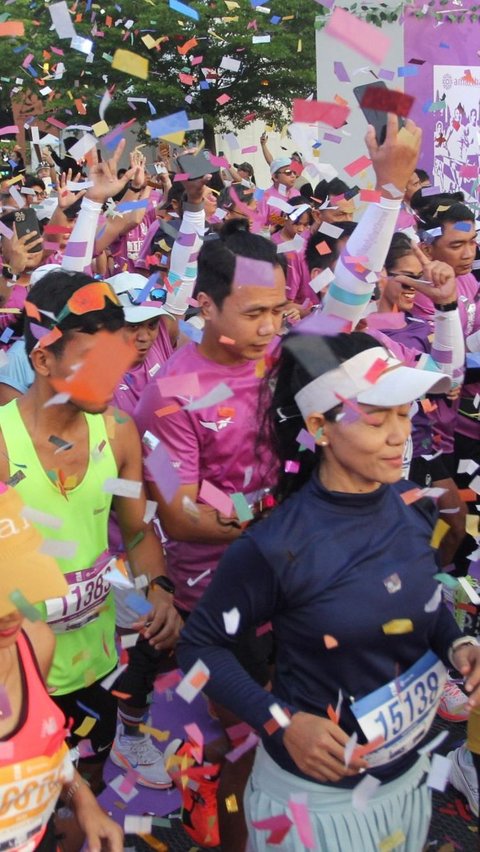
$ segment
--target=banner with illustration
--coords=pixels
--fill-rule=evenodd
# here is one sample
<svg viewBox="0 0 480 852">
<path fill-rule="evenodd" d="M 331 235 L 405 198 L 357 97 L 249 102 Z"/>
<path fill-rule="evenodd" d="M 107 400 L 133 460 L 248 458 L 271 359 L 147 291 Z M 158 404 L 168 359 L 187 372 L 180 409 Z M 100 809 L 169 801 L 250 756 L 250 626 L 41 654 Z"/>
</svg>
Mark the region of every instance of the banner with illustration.
<svg viewBox="0 0 480 852">
<path fill-rule="evenodd" d="M 479 162 L 479 141 L 480 83 L 480 66 L 474 67 L 435 65 L 433 69 L 433 88 L 432 97 L 434 106 L 439 106 L 443 104 L 443 108 L 435 111 L 435 125 L 433 139 L 424 138 L 424 145 L 433 146 L 433 172 L 434 184 L 446 192 L 463 191 L 467 200 L 474 201 Z"/>
<path fill-rule="evenodd" d="M 404 61 L 411 65 L 409 76 L 405 78 L 405 91 L 416 99 L 410 115 L 423 129 L 423 139 L 419 165 L 428 172 L 434 185 L 447 192 L 462 191 L 470 205 L 478 205 L 479 197 L 478 180 L 480 160 L 480 76 L 479 25 L 466 20 L 463 24 L 436 21 L 431 18 L 418 19 L 413 15 L 406 15 L 404 25 Z"/>
</svg>

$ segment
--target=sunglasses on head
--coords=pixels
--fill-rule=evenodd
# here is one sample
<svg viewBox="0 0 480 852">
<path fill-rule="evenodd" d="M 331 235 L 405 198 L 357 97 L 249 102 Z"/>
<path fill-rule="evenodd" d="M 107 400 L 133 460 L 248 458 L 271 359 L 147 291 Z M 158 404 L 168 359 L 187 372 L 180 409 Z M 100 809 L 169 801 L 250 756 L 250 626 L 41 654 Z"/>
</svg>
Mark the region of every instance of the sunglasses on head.
<svg viewBox="0 0 480 852">
<path fill-rule="evenodd" d="M 152 301 L 157 302 L 164 304 L 167 298 L 168 292 L 165 288 L 159 287 L 155 287 L 148 293 L 145 299 L 146 302 Z M 131 291 L 127 291 L 128 296 L 132 304 L 137 305 L 139 304 L 136 301 L 141 290 L 135 290 Z"/>
<path fill-rule="evenodd" d="M 110 285 L 106 282 L 102 281 L 96 281 L 85 285 L 75 291 L 59 314 L 56 319 L 57 325 L 69 314 L 83 315 L 90 312 L 103 310 L 106 306 L 107 299 L 115 305 L 121 306 L 120 301 Z"/>
</svg>

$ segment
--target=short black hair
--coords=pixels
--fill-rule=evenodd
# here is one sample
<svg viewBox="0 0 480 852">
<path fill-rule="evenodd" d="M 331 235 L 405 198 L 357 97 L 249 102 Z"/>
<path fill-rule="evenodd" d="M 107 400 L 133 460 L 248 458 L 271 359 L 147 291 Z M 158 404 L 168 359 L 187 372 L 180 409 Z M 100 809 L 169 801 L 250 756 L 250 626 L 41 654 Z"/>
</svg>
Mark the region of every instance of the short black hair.
<svg viewBox="0 0 480 852">
<path fill-rule="evenodd" d="M 204 242 L 199 254 L 197 279 L 195 287 L 194 296 L 200 292 L 204 292 L 210 295 L 217 308 L 221 309 L 225 299 L 231 294 L 235 271 L 235 260 L 237 255 L 269 263 L 275 266 L 280 266 L 286 274 L 286 262 L 283 255 L 278 255 L 276 245 L 269 240 L 257 234 L 251 234 L 245 224 L 246 220 L 238 219 L 226 223 L 218 233 L 218 237 Z"/>
<path fill-rule="evenodd" d="M 426 181 L 431 182 L 431 178 L 429 174 L 424 170 L 420 168 L 416 168 L 414 171 L 421 182 L 422 182 Z"/>
<path fill-rule="evenodd" d="M 325 269 L 331 264 L 332 260 L 336 261 L 340 255 L 339 246 L 339 240 L 350 237 L 358 224 L 354 222 L 341 222 L 334 225 L 342 230 L 342 234 L 335 238 L 327 234 L 317 231 L 311 235 L 307 242 L 305 250 L 305 260 L 310 273 L 315 269 Z M 317 250 L 317 246 L 323 242 L 326 243 L 330 249 L 330 253 L 320 254 Z"/>
<path fill-rule="evenodd" d="M 405 233 L 400 232 L 396 232 L 393 236 L 384 264 L 385 268 L 388 272 L 394 268 L 398 260 L 413 253 L 413 246 L 411 241 Z"/>
<path fill-rule="evenodd" d="M 316 200 L 324 203 L 329 198 L 339 196 L 344 194 L 350 190 L 350 188 L 341 178 L 334 178 L 328 182 L 324 179 L 317 183 L 313 195 Z"/>
<path fill-rule="evenodd" d="M 419 234 L 421 238 L 430 242 L 434 242 L 437 237 L 432 237 L 430 232 L 442 227 L 448 223 L 456 223 L 464 221 L 475 223 L 475 216 L 472 210 L 465 204 L 459 201 L 454 201 L 450 204 L 446 203 L 441 196 L 434 196 L 431 205 L 423 208 L 421 212 L 421 220 L 419 230 Z M 438 209 L 445 207 L 447 209 Z"/>
<path fill-rule="evenodd" d="M 62 353 L 69 338 L 69 332 L 78 331 L 88 334 L 93 334 L 102 329 L 113 332 L 123 327 L 125 323 L 123 308 L 105 297 L 105 306 L 101 310 L 91 311 L 78 315 L 71 312 L 57 324 L 44 314 L 40 323 L 25 316 L 24 323 L 25 343 L 27 354 L 30 358 L 31 353 L 38 341 L 37 337 L 33 334 L 30 326 L 32 321 L 48 329 L 57 328 L 62 331 L 62 336 L 48 347 L 58 358 Z M 72 295 L 82 287 L 95 281 L 94 277 L 78 272 L 71 272 L 61 269 L 55 269 L 41 277 L 33 286 L 28 294 L 27 300 L 41 310 L 53 313 L 55 317 L 59 315 Z"/>
<path fill-rule="evenodd" d="M 23 181 L 23 185 L 27 188 L 32 188 L 38 186 L 44 191 L 46 190 L 46 186 L 43 179 L 33 174 L 25 174 Z"/>
</svg>

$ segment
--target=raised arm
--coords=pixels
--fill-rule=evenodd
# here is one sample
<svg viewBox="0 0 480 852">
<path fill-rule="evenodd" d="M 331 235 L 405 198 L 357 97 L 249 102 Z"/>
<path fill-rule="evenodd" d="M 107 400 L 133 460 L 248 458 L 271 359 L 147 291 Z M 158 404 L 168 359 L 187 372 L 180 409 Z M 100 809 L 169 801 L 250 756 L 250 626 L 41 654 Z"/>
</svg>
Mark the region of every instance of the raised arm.
<svg viewBox="0 0 480 852">
<path fill-rule="evenodd" d="M 330 286 L 324 302 L 324 311 L 351 322 L 353 327 L 359 322 L 372 295 L 377 278 L 383 266 L 394 231 L 400 207 L 408 180 L 416 165 L 421 143 L 421 131 L 412 120 L 407 120 L 405 127 L 399 131 L 397 115 L 388 114 L 386 139 L 382 145 L 377 144 L 374 127 L 369 126 L 365 139 L 376 177 L 376 189 L 382 194 L 379 203 L 371 203 L 347 243 L 340 257 L 335 270 L 335 280 Z M 348 262 L 350 258 L 358 258 L 358 263 Z"/>
</svg>

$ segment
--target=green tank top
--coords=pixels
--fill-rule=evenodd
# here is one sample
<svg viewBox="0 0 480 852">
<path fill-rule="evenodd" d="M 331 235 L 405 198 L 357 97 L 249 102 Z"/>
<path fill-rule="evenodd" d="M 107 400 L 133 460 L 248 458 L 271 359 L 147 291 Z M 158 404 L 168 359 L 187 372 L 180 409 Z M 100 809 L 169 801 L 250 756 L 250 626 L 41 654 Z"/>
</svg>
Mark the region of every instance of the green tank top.
<svg viewBox="0 0 480 852">
<path fill-rule="evenodd" d="M 89 434 L 89 463 L 83 480 L 64 494 L 43 467 L 18 409 L 17 399 L 0 408 L 0 427 L 6 444 L 11 476 L 21 470 L 25 476 L 15 486 L 26 505 L 60 519 L 62 524 L 57 528 L 34 523 L 44 538 L 71 544 L 71 552 L 56 559 L 69 584 L 69 594 L 64 598 L 54 598 L 36 606 L 56 634 L 56 647 L 48 684 L 56 695 L 68 694 L 98 681 L 114 668 L 117 662 L 115 643 L 115 613 L 114 598 L 105 576 L 108 560 L 108 520 L 112 497 L 103 491 L 103 484 L 108 477 L 118 477 L 117 466 L 108 438 L 103 416 L 85 413 Z M 61 452 L 57 465 L 61 469 Z"/>
</svg>

